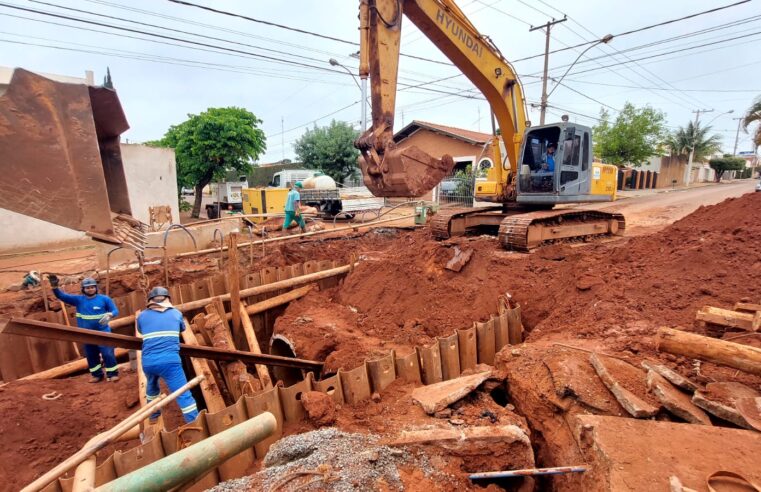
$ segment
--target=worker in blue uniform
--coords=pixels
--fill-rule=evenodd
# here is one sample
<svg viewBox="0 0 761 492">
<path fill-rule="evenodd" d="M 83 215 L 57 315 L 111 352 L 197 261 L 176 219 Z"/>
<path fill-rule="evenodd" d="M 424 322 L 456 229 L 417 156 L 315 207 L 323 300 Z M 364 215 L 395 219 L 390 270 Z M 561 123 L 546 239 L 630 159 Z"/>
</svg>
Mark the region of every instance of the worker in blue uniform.
<svg viewBox="0 0 761 492">
<path fill-rule="evenodd" d="M 172 306 L 169 291 L 163 287 L 155 287 L 148 293 L 147 309 L 140 313 L 137 319 L 137 330 L 142 336 L 142 367 L 147 379 L 146 398 L 149 403 L 160 395 L 159 379 L 163 379 L 172 393 L 187 383 L 179 355 L 180 343 L 180 333 L 185 330 L 183 314 Z M 185 421 L 189 423 L 195 420 L 198 415 L 197 404 L 189 391 L 185 391 L 177 399 Z M 160 410 L 150 416 L 151 421 L 159 418 Z"/>
<path fill-rule="evenodd" d="M 300 194 L 298 190 L 303 189 L 303 185 L 301 181 L 297 181 L 288 193 L 286 199 L 286 203 L 284 208 L 285 212 L 285 217 L 282 230 L 287 230 L 291 223 L 291 222 L 296 221 L 302 233 L 306 233 L 306 225 L 301 213 L 301 201 Z"/>
<path fill-rule="evenodd" d="M 81 284 L 82 295 L 75 295 L 67 294 L 59 288 L 59 278 L 51 273 L 48 277 L 55 296 L 64 303 L 75 306 L 77 323 L 78 327 L 104 332 L 111 332 L 108 322 L 114 317 L 118 315 L 118 310 L 110 297 L 98 293 L 96 280 L 92 278 L 85 278 Z M 91 377 L 90 383 L 97 383 L 103 380 L 105 367 L 106 380 L 114 382 L 119 380 L 117 363 L 113 347 L 90 344 L 85 344 L 84 348 Z"/>
</svg>

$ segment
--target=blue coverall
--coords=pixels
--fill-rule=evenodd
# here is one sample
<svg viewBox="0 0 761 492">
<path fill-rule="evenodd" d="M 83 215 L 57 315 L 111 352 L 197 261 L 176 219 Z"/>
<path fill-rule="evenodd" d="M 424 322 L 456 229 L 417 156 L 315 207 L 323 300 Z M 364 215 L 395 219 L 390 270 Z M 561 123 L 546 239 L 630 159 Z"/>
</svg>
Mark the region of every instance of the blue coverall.
<svg viewBox="0 0 761 492">
<path fill-rule="evenodd" d="M 103 316 L 109 313 L 114 317 L 118 316 L 118 311 L 112 299 L 105 295 L 97 294 L 92 297 L 68 294 L 56 287 L 53 292 L 58 299 L 67 304 L 75 306 L 76 311 L 77 327 L 111 333 L 110 327 L 106 324 L 100 325 L 100 321 Z M 105 365 L 106 377 L 118 377 L 118 367 L 113 347 L 85 344 L 84 347 L 90 373 L 94 378 L 103 379 L 103 365 Z"/>
<path fill-rule="evenodd" d="M 180 341 L 180 334 L 185 328 L 181 311 L 173 308 L 169 308 L 164 311 L 149 309 L 142 312 L 137 319 L 137 328 L 143 339 L 142 346 L 142 367 L 147 379 L 146 398 L 149 402 L 160 395 L 159 378 L 163 379 L 170 390 L 174 392 L 188 382 L 184 373 L 179 355 Z M 195 420 L 198 415 L 196 403 L 190 392 L 185 390 L 177 399 L 185 421 L 189 423 Z M 160 411 L 151 415 L 151 420 L 159 417 Z"/>
</svg>

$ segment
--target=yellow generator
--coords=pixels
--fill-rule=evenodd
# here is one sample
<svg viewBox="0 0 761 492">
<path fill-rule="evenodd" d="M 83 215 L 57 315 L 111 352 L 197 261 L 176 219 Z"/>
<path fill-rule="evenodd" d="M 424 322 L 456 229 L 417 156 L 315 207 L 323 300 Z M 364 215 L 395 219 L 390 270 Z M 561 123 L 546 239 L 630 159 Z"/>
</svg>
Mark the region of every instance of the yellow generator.
<svg viewBox="0 0 761 492">
<path fill-rule="evenodd" d="M 287 196 L 289 190 L 285 188 L 246 188 L 242 190 L 242 201 L 244 214 L 280 214 L 284 213 Z M 265 217 L 255 217 L 248 219 L 253 222 L 260 223 L 268 219 Z"/>
<path fill-rule="evenodd" d="M 617 166 L 594 161 L 592 164 L 592 177 L 590 194 L 595 195 L 610 195 L 613 201 L 616 197 L 618 170 Z"/>
</svg>

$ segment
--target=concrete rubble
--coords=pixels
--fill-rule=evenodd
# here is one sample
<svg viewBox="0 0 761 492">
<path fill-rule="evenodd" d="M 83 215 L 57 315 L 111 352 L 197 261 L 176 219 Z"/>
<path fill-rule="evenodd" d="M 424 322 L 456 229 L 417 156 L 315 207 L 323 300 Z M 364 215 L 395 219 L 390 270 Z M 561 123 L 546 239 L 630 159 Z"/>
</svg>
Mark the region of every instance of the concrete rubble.
<svg viewBox="0 0 761 492">
<path fill-rule="evenodd" d="M 704 390 L 696 391 L 692 399 L 693 403 L 707 412 L 713 415 L 743 428 L 752 429 L 752 427 L 745 419 L 736 408 L 736 404 L 738 400 L 746 398 L 755 398 L 761 396 L 761 393 L 741 383 L 735 382 L 718 382 L 716 383 L 709 383 Z"/>
<path fill-rule="evenodd" d="M 442 382 L 420 387 L 413 390 L 412 395 L 413 400 L 418 404 L 430 415 L 443 410 L 451 404 L 463 398 L 474 390 L 488 379 L 491 373 L 489 372 L 483 372 L 467 376 L 465 376 Z"/>
<path fill-rule="evenodd" d="M 650 370 L 647 376 L 647 383 L 649 390 L 653 393 L 663 406 L 667 410 L 684 421 L 697 424 L 708 425 L 712 425 L 710 418 L 706 413 L 694 404 L 689 396 L 678 389 L 657 372 Z"/>
<path fill-rule="evenodd" d="M 630 414 L 636 418 L 647 418 L 655 416 L 659 408 L 640 397 L 631 390 L 626 388 L 619 377 L 623 373 L 634 374 L 634 377 L 629 379 L 629 383 L 645 385 L 646 374 L 642 371 L 629 364 L 610 357 L 602 356 L 598 354 L 591 354 L 590 361 L 599 377 L 621 405 Z"/>
</svg>

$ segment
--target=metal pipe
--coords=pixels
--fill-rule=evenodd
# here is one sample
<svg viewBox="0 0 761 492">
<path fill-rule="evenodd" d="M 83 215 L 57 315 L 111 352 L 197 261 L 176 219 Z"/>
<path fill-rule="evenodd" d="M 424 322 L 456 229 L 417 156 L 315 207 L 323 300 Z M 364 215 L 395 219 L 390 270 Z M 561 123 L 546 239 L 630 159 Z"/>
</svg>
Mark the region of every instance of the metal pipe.
<svg viewBox="0 0 761 492">
<path fill-rule="evenodd" d="M 188 228 L 181 224 L 171 224 L 164 233 L 162 246 L 163 248 L 164 275 L 165 279 L 165 285 L 168 289 L 170 287 L 169 278 L 169 261 L 168 250 L 166 245 L 167 243 L 168 235 L 171 230 L 179 228 L 185 231 L 190 237 L 193 243 L 194 247 L 194 252 L 198 250 L 197 244 L 195 238 Z"/>
<path fill-rule="evenodd" d="M 582 473 L 587 471 L 587 467 L 583 466 L 570 466 L 568 467 L 536 468 L 532 469 L 527 469 L 504 471 L 499 471 L 476 473 L 468 476 L 472 480 L 519 477 L 546 475 L 554 475 L 570 473 Z"/>
<path fill-rule="evenodd" d="M 111 254 L 118 250 L 123 249 L 125 248 L 122 245 L 111 250 L 107 253 L 107 258 L 106 281 L 106 296 L 110 296 L 110 260 Z"/>
<path fill-rule="evenodd" d="M 169 490 L 207 472 L 225 461 L 273 434 L 278 426 L 273 413 L 266 412 L 188 447 L 101 486 L 94 490 L 98 492 L 140 491 L 147 492 L 159 492 Z"/>
<path fill-rule="evenodd" d="M 223 266 L 224 260 L 223 252 L 226 248 L 224 245 L 224 234 L 220 228 L 215 228 L 213 235 L 213 242 L 217 237 L 218 232 L 220 236 L 219 243 L 220 244 L 219 251 L 219 269 L 221 270 Z"/>
</svg>

